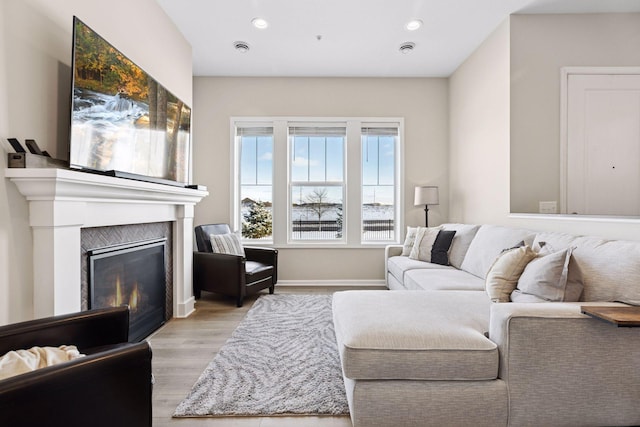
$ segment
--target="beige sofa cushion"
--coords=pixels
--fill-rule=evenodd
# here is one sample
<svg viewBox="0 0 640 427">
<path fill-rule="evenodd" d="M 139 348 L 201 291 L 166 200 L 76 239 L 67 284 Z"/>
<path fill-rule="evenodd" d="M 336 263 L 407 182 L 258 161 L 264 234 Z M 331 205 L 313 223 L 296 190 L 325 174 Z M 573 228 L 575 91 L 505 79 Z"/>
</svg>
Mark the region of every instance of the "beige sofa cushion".
<svg viewBox="0 0 640 427">
<path fill-rule="evenodd" d="M 461 269 L 481 278 L 485 278 L 489 270 L 496 258 L 503 250 L 517 246 L 521 241 L 530 246 L 533 241 L 535 234 L 529 230 L 514 228 L 492 225 L 482 225 L 477 232 L 469 247 L 462 264 Z"/>
<path fill-rule="evenodd" d="M 497 346 L 483 334 L 488 330 L 490 303 L 484 291 L 427 291 L 405 292 L 375 291 L 345 291 L 335 293 L 333 299 L 333 311 L 335 331 L 345 376 L 354 379 L 463 380 L 489 380 L 497 378 L 498 366 Z"/>
<path fill-rule="evenodd" d="M 544 246 L 546 250 L 550 253 L 556 252 L 569 247 L 575 246 L 575 242 L 580 236 L 557 232 L 538 232 L 535 237 L 532 247 L 537 248 Z"/>
<path fill-rule="evenodd" d="M 584 285 L 582 300 L 587 301 L 622 301 L 640 305 L 640 242 L 617 240 L 607 240 L 594 237 L 580 237 L 574 241 L 575 248 L 573 252 L 573 258 L 581 271 Z M 570 273 L 573 266 L 569 265 Z"/>
<path fill-rule="evenodd" d="M 404 283 L 406 274 L 409 270 L 420 269 L 425 269 L 429 270 L 438 269 L 451 269 L 452 267 L 415 260 L 405 256 L 396 256 L 388 258 L 387 263 L 388 272 L 396 278 L 400 283 Z"/>
<path fill-rule="evenodd" d="M 481 279 L 466 272 L 450 267 L 442 267 L 439 269 L 415 269 L 406 272 L 404 278 L 404 286 L 409 290 L 465 290 L 484 291 L 484 281 Z"/>
</svg>

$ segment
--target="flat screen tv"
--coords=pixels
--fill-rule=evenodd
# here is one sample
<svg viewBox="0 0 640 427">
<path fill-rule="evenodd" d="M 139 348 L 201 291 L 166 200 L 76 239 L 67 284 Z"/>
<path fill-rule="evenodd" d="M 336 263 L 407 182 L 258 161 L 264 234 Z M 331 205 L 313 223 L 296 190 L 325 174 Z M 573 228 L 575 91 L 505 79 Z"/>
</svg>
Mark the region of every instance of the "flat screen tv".
<svg viewBox="0 0 640 427">
<path fill-rule="evenodd" d="M 74 18 L 72 69 L 73 73 L 70 145 L 70 166 L 73 168 L 119 176 L 177 185 L 188 184 L 191 109 L 109 43 L 76 17 Z"/>
</svg>

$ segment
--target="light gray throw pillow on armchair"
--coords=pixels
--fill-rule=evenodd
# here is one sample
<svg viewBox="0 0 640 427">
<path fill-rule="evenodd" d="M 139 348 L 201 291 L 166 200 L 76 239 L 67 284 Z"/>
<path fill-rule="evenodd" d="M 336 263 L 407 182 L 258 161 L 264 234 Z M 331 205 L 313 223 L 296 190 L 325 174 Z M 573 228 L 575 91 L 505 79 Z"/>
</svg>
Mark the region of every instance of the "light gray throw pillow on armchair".
<svg viewBox="0 0 640 427">
<path fill-rule="evenodd" d="M 238 234 L 234 233 L 227 234 L 211 234 L 210 237 L 213 253 L 229 254 L 234 255 L 245 256 L 244 249 L 242 243 Z"/>
</svg>

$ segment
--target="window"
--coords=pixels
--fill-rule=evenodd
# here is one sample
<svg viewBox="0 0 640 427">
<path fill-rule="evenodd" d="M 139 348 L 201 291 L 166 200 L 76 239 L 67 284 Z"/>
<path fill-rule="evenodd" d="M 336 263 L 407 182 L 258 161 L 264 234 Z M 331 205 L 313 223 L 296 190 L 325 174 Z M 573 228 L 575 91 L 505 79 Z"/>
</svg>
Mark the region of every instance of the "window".
<svg viewBox="0 0 640 427">
<path fill-rule="evenodd" d="M 273 194 L 273 127 L 254 127 L 248 126 L 236 128 L 236 137 L 240 152 L 240 204 L 242 237 L 248 239 L 271 239 L 273 224 L 272 216 Z"/>
<path fill-rule="evenodd" d="M 241 228 L 244 240 L 262 241 L 279 245 L 335 245 L 352 247 L 375 244 L 386 244 L 399 241 L 401 226 L 401 167 L 402 119 L 325 118 L 321 119 L 291 118 L 234 118 L 231 123 L 234 131 L 234 161 L 232 203 L 233 226 L 237 229 Z"/>
<path fill-rule="evenodd" d="M 290 166 L 290 240 L 341 240 L 343 236 L 341 216 L 343 211 L 344 189 L 344 153 L 346 134 L 346 127 L 306 127 L 290 126 L 289 131 L 290 150 L 291 155 Z"/>
<path fill-rule="evenodd" d="M 395 173 L 396 157 L 396 142 L 398 134 L 398 127 L 365 127 L 361 128 L 362 152 L 362 221 L 363 241 L 395 241 L 396 187 Z"/>
</svg>

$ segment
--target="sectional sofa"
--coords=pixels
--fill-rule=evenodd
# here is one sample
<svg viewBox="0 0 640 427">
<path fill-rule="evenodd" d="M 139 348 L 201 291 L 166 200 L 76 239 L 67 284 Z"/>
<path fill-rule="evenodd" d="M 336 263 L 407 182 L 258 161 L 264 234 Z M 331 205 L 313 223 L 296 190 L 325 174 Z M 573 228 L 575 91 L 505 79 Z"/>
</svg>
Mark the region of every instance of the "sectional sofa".
<svg viewBox="0 0 640 427">
<path fill-rule="evenodd" d="M 348 291 L 335 293 L 333 303 L 334 323 L 353 426 L 479 426 L 640 425 L 640 328 L 622 328 L 581 313 L 581 305 L 623 306 L 640 303 L 640 242 L 618 241 L 489 225 L 445 224 L 441 228 L 455 232 L 445 265 L 410 258 L 401 245 L 387 247 L 385 259 L 388 291 Z M 516 280 L 514 292 L 507 299 L 538 302 L 493 302 L 486 286 L 492 287 L 495 278 Z M 525 262 L 500 273 L 498 264 L 518 251 L 530 253 L 532 247 L 537 252 Z M 550 290 L 553 298 L 523 280 L 551 281 L 546 275 L 552 269 L 563 284 Z M 565 261 L 552 263 L 552 255 Z"/>
</svg>

